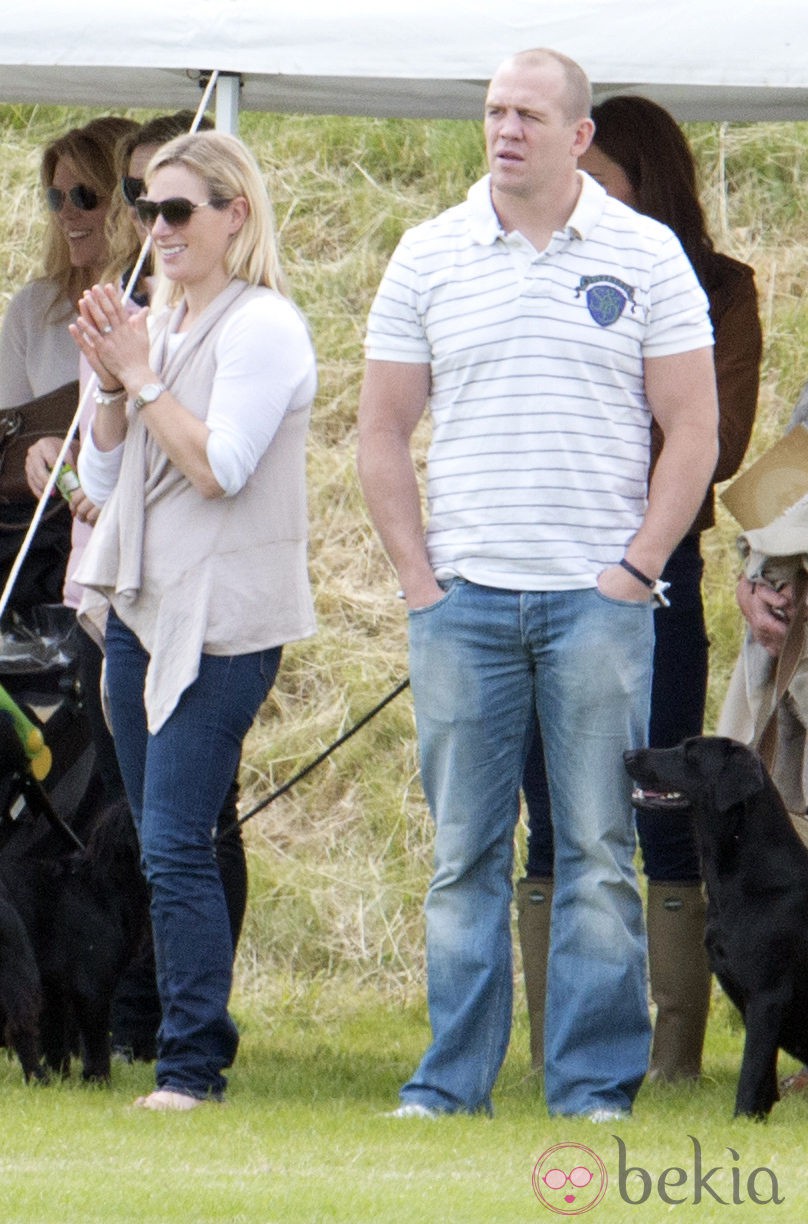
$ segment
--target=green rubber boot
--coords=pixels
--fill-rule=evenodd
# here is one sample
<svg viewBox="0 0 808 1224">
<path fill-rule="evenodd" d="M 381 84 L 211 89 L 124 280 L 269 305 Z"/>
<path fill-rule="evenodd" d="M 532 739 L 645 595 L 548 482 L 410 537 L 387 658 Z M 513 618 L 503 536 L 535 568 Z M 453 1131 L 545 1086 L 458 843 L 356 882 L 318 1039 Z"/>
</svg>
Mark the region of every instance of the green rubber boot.
<svg viewBox="0 0 808 1224">
<path fill-rule="evenodd" d="M 533 1070 L 541 1071 L 543 1065 L 545 1000 L 553 881 L 548 878 L 525 878 L 517 882 L 517 905 L 518 925 L 523 967 L 530 1032 L 530 1048 Z"/>
<path fill-rule="evenodd" d="M 650 882 L 648 888 L 647 923 L 651 995 L 657 1009 L 648 1079 L 671 1081 L 699 1078 L 701 1070 L 702 1052 L 709 1008 L 711 978 L 704 942 L 706 903 L 700 882 L 668 883 Z"/>
</svg>

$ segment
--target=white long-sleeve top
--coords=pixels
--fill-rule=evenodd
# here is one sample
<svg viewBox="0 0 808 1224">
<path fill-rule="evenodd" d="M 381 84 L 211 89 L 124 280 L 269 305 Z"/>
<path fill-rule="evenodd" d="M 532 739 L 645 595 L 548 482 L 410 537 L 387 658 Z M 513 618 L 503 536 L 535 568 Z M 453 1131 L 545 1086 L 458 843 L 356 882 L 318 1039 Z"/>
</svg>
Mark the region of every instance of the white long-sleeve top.
<svg viewBox="0 0 808 1224">
<path fill-rule="evenodd" d="M 235 312 L 222 329 L 215 347 L 216 375 L 205 422 L 211 432 L 207 444 L 207 457 L 216 479 L 228 497 L 240 492 L 275 433 L 284 413 L 311 403 L 316 387 L 316 375 L 308 333 L 286 299 L 268 294 L 252 300 L 248 306 Z M 81 482 L 88 496 L 99 506 L 108 500 L 116 486 L 123 454 L 123 444 L 111 451 L 98 451 L 91 434 L 84 443 L 80 461 Z M 184 342 L 184 332 L 169 336 L 168 357 Z M 272 371 L 271 379 L 266 378 L 268 363 Z"/>
</svg>

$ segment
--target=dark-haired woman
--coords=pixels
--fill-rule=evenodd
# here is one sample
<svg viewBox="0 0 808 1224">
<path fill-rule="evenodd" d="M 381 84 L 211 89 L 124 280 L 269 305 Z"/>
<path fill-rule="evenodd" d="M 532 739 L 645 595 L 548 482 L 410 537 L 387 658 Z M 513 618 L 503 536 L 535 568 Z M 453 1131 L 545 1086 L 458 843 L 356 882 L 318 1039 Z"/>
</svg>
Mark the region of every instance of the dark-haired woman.
<svg viewBox="0 0 808 1224">
<path fill-rule="evenodd" d="M 694 159 L 686 139 L 669 112 L 643 97 L 615 96 L 596 106 L 591 114 L 597 125 L 593 143 L 578 164 L 614 197 L 669 226 L 677 235 L 708 297 L 715 339 L 714 353 L 720 412 L 720 454 L 713 481 L 725 481 L 739 468 L 750 437 L 756 409 L 762 341 L 753 268 L 714 250 L 698 196 Z M 705 907 L 695 840 L 689 824 L 637 813 L 637 827 L 648 884 L 647 916 L 651 993 L 657 1009 L 649 1077 L 670 1080 L 698 1077 L 709 1005 L 710 977 L 704 946 Z M 655 613 L 655 649 L 649 742 L 654 747 L 670 746 L 702 731 L 707 689 L 708 647 L 701 588 L 703 566 L 699 534 L 715 522 L 712 488 L 691 528 L 672 555 L 661 578 L 670 583 L 670 606 Z M 535 1068 L 542 1064 L 544 997 L 553 877 L 553 842 L 549 797 L 538 735 L 528 754 L 523 781 L 529 828 L 526 877 L 517 883 L 518 918 L 531 1030 L 531 1054 Z M 652 426 L 652 465 L 661 450 L 660 430 Z"/>
</svg>

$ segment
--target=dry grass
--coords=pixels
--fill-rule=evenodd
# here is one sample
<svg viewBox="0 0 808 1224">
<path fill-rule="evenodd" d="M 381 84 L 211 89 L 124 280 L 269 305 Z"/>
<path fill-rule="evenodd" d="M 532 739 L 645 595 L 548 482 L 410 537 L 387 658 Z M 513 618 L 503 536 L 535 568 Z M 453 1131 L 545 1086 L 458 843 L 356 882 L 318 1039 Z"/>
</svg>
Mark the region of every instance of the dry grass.
<svg viewBox="0 0 808 1224">
<path fill-rule="evenodd" d="M 245 115 L 242 132 L 259 157 L 275 202 L 285 261 L 298 300 L 310 319 L 319 356 L 320 384 L 310 442 L 311 564 L 319 621 L 318 637 L 287 649 L 279 681 L 248 740 L 243 771 L 245 809 L 251 807 L 331 743 L 407 674 L 405 619 L 393 575 L 368 522 L 354 471 L 354 425 L 366 313 L 388 255 L 402 229 L 461 197 L 482 166 L 482 146 L 477 124 L 408 122 Z M 430 867 L 432 830 L 419 787 L 411 702 L 406 692 L 308 778 L 246 825 L 251 864 L 251 905 L 239 959 L 239 993 L 259 1009 L 298 995 L 317 1001 L 326 982 L 338 992 L 357 992 L 366 984 L 401 1001 L 420 997 L 423 988 L 421 902 Z M 756 266 L 766 340 L 762 396 L 753 454 L 776 438 L 808 370 L 802 302 L 808 229 L 808 197 L 803 168 L 808 141 L 808 124 L 693 127 L 689 130 L 703 171 L 704 196 L 718 246 Z M 0 306 L 36 267 L 40 217 L 32 197 L 40 142 L 78 117 L 60 110 L 0 109 Z M 706 541 L 708 612 L 714 649 L 709 718 L 714 718 L 737 646 L 739 626 L 733 600 L 735 564 L 732 522 L 725 515 Z"/>
</svg>

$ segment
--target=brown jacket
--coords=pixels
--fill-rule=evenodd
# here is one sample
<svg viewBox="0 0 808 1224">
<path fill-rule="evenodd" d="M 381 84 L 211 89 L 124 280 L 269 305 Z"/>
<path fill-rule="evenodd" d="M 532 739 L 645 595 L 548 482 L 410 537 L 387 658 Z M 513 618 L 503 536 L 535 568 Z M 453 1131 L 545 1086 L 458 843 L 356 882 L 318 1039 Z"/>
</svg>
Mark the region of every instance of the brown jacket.
<svg viewBox="0 0 808 1224">
<path fill-rule="evenodd" d="M 728 480 L 740 467 L 751 436 L 756 411 L 759 383 L 759 371 L 762 352 L 762 332 L 758 313 L 754 271 L 750 266 L 719 253 L 713 253 L 708 282 L 703 286 L 708 296 L 715 340 L 714 355 L 719 405 L 719 457 L 711 484 Z M 697 534 L 714 524 L 714 492 L 712 485 L 688 534 Z M 652 470 L 662 446 L 662 433 L 655 422 L 652 428 Z"/>
</svg>

